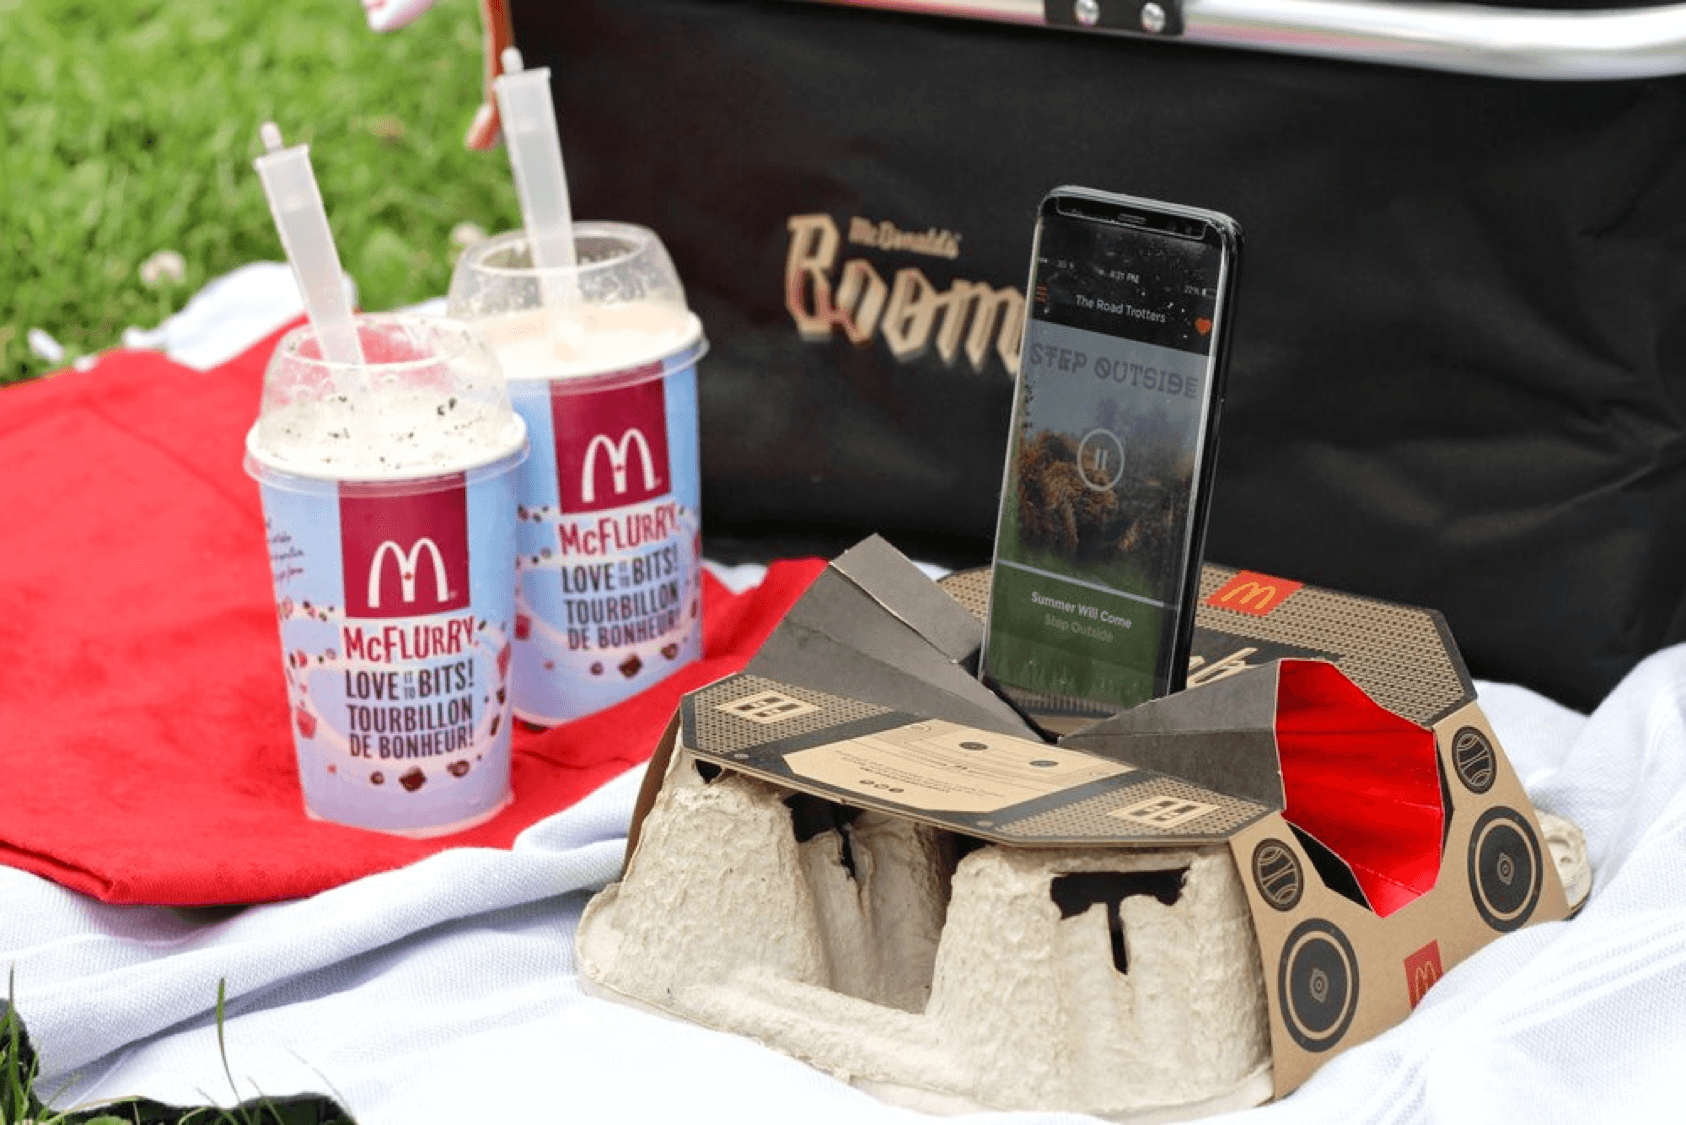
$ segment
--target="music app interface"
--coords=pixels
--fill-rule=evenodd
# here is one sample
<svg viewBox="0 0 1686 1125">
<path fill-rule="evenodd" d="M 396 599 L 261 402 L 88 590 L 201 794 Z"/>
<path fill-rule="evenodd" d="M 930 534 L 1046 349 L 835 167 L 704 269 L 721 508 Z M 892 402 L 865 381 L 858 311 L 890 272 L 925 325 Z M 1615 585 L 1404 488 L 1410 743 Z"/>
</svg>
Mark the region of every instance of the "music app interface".
<svg viewBox="0 0 1686 1125">
<path fill-rule="evenodd" d="M 998 533 L 987 665 L 995 680 L 1029 695 L 1033 710 L 1100 716 L 1163 693 L 1167 686 L 1192 522 L 1193 493 L 1204 439 L 1220 264 L 1216 246 L 1159 232 L 1050 215 L 1041 230 L 1022 360 L 1004 503 Z"/>
</svg>

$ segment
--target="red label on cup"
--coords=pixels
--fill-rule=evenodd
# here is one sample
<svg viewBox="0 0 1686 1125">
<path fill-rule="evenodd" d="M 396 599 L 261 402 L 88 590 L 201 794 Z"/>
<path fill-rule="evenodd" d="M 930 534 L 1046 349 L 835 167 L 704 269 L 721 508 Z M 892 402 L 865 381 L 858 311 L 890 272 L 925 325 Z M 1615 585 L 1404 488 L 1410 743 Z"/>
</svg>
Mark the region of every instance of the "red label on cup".
<svg viewBox="0 0 1686 1125">
<path fill-rule="evenodd" d="M 639 503 L 667 494 L 671 490 L 664 380 L 653 378 L 632 385 L 598 392 L 567 394 L 559 383 L 551 398 L 560 504 L 564 513 L 599 511 Z"/>
<path fill-rule="evenodd" d="M 391 496 L 389 486 L 342 482 L 339 500 L 343 577 L 348 618 L 385 618 L 423 616 L 468 607 L 470 597 L 466 479 L 460 473 L 441 481 L 438 490 Z"/>
</svg>

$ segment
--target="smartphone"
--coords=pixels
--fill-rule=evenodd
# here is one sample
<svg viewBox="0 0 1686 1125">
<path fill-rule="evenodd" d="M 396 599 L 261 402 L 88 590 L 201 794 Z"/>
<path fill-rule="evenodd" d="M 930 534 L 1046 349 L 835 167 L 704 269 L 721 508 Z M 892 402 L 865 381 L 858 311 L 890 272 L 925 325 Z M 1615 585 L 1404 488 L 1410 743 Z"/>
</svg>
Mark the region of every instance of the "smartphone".
<svg viewBox="0 0 1686 1125">
<path fill-rule="evenodd" d="M 1045 730 L 1059 734 L 1184 687 L 1217 444 L 1241 233 L 1235 220 L 1216 212 L 1076 187 L 1060 187 L 1041 201 L 1034 234 L 1025 326 L 996 536 L 990 600 L 980 673 L 987 682 Z"/>
</svg>

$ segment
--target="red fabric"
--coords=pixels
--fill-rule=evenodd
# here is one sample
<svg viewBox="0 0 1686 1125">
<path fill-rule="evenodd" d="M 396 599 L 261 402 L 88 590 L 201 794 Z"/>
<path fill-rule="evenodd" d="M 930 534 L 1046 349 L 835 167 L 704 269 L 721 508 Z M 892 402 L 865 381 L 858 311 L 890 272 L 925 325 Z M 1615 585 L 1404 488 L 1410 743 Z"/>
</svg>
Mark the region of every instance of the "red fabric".
<svg viewBox="0 0 1686 1125">
<path fill-rule="evenodd" d="M 604 713 L 543 732 L 517 728 L 514 738 L 513 805 L 489 823 L 448 838 L 417 841 L 308 820 L 296 776 L 258 490 L 241 468 L 244 435 L 255 413 L 273 336 L 218 370 L 202 374 L 148 352 L 111 352 L 98 366 L 0 390 L 0 709 L 0 860 L 110 902 L 192 905 L 265 901 L 306 895 L 455 846 L 507 847 L 521 830 L 649 756 L 681 694 L 739 669 L 823 566 L 817 559 L 773 564 L 759 589 L 735 596 L 710 577 L 705 586 L 705 657 L 654 688 Z"/>
</svg>

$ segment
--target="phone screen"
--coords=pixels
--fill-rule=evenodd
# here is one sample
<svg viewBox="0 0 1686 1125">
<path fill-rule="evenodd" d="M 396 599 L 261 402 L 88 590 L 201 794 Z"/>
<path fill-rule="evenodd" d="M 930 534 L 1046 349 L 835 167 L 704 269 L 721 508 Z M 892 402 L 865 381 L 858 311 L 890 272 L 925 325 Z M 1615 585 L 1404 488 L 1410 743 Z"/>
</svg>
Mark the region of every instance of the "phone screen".
<svg viewBox="0 0 1686 1125">
<path fill-rule="evenodd" d="M 1008 696 L 1054 730 L 1062 717 L 1087 721 L 1180 688 L 1184 679 L 1193 590 L 1220 389 L 1217 349 L 1230 257 L 1224 229 L 1184 212 L 1157 214 L 1145 201 L 1131 200 L 1128 223 L 1061 209 L 1057 193 L 1045 206 L 1036 237 L 1028 314 L 998 529 L 984 670 Z"/>
</svg>

